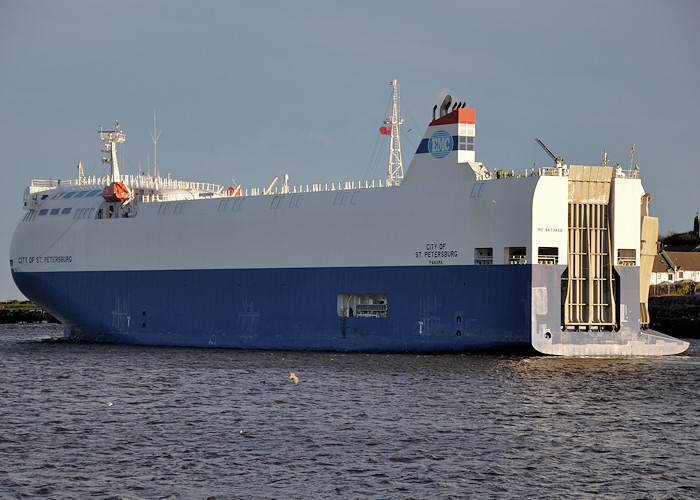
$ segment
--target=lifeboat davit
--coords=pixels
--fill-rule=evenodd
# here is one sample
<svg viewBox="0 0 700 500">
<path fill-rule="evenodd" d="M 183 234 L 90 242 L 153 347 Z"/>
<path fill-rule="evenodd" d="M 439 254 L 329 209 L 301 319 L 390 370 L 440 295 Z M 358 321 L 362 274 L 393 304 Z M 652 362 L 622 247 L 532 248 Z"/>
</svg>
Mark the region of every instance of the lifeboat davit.
<svg viewBox="0 0 700 500">
<path fill-rule="evenodd" d="M 128 199 L 130 196 L 128 188 L 121 182 L 114 182 L 103 189 L 102 194 L 103 198 L 108 202 L 121 202 Z"/>
</svg>

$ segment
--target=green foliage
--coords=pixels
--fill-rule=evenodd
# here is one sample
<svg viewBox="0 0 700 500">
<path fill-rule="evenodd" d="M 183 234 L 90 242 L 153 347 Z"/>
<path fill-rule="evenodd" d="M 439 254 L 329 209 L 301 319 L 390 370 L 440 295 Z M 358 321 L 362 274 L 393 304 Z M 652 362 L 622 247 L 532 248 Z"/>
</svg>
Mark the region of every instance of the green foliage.
<svg viewBox="0 0 700 500">
<path fill-rule="evenodd" d="M 666 283 L 650 286 L 650 296 L 655 297 L 668 296 L 677 295 L 675 296 L 684 295 L 692 295 L 700 291 L 700 282 L 685 281 L 678 283 Z"/>
<path fill-rule="evenodd" d="M 687 295 L 691 293 L 691 288 L 693 293 L 695 290 L 695 283 L 694 283 L 690 281 L 686 281 L 686 282 L 677 283 L 676 286 L 676 294 L 681 295 Z"/>
<path fill-rule="evenodd" d="M 700 236 L 693 231 L 690 231 L 685 233 L 670 233 L 663 237 L 659 238 L 660 242 L 666 245 L 700 245 Z"/>
</svg>

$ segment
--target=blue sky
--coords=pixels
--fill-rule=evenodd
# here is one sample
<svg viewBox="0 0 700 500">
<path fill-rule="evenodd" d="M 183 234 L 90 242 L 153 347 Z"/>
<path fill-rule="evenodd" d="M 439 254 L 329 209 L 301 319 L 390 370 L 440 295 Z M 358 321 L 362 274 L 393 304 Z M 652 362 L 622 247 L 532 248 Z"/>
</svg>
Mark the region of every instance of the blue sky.
<svg viewBox="0 0 700 500">
<path fill-rule="evenodd" d="M 161 171 L 183 180 L 202 180 L 228 185 L 232 177 L 243 186 L 260 187 L 285 171 L 296 184 L 362 179 L 367 171 L 395 77 L 401 85 L 404 161 L 407 165 L 436 105 L 446 91 L 477 110 L 476 157 L 490 168 L 520 169 L 550 163 L 544 153 L 535 149 L 533 138 L 540 137 L 554 153 L 575 164 L 601 164 L 605 147 L 611 162 L 629 166 L 632 145 L 662 233 L 689 231 L 700 204 L 698 199 L 700 142 L 700 1 L 491 1 L 487 2 L 277 1 L 29 1 L 0 0 L 0 165 L 3 175 L 0 200 L 0 231 L 5 265 L 0 266 L 0 298 L 21 298 L 8 270 L 9 244 L 14 227 L 21 216 L 22 191 L 32 178 L 74 178 L 81 158 L 87 174 L 104 174 L 97 132 L 100 125 L 110 129 L 117 119 L 127 136 L 121 170 L 134 174 L 152 158 L 153 111 L 158 113 L 158 161 Z M 382 177 L 384 158 L 375 177 Z"/>
</svg>

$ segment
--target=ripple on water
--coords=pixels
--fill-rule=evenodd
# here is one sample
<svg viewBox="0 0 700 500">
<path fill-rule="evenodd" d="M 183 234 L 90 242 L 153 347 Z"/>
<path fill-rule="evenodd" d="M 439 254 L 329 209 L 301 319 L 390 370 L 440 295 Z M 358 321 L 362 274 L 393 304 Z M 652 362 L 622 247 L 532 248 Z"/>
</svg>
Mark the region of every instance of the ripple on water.
<svg viewBox="0 0 700 500">
<path fill-rule="evenodd" d="M 576 358 L 448 355 L 444 356 L 277 352 L 165 348 L 62 342 L 56 325 L 2 326 L 0 346 L 3 368 L 0 378 L 0 453 L 9 458 L 0 477 L 0 496 L 182 498 L 215 496 L 290 497 L 418 497 L 422 498 L 497 497 L 576 498 L 583 496 L 693 498 L 700 490 L 698 430 L 700 410 L 700 357 L 694 340 L 687 355 L 669 358 Z M 302 380 L 298 386 L 288 378 L 291 371 Z"/>
</svg>

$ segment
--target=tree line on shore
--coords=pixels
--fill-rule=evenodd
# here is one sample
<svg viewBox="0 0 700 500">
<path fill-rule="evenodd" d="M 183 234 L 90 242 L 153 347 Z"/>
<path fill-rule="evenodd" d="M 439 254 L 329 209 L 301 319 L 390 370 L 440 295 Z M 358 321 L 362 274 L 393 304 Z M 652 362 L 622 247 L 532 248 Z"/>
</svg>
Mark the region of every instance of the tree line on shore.
<svg viewBox="0 0 700 500">
<path fill-rule="evenodd" d="M 37 323 L 41 322 L 58 323 L 58 320 L 48 313 L 29 301 L 10 300 L 8 301 L 0 302 L 0 323 L 4 324 L 13 323 Z"/>
</svg>

